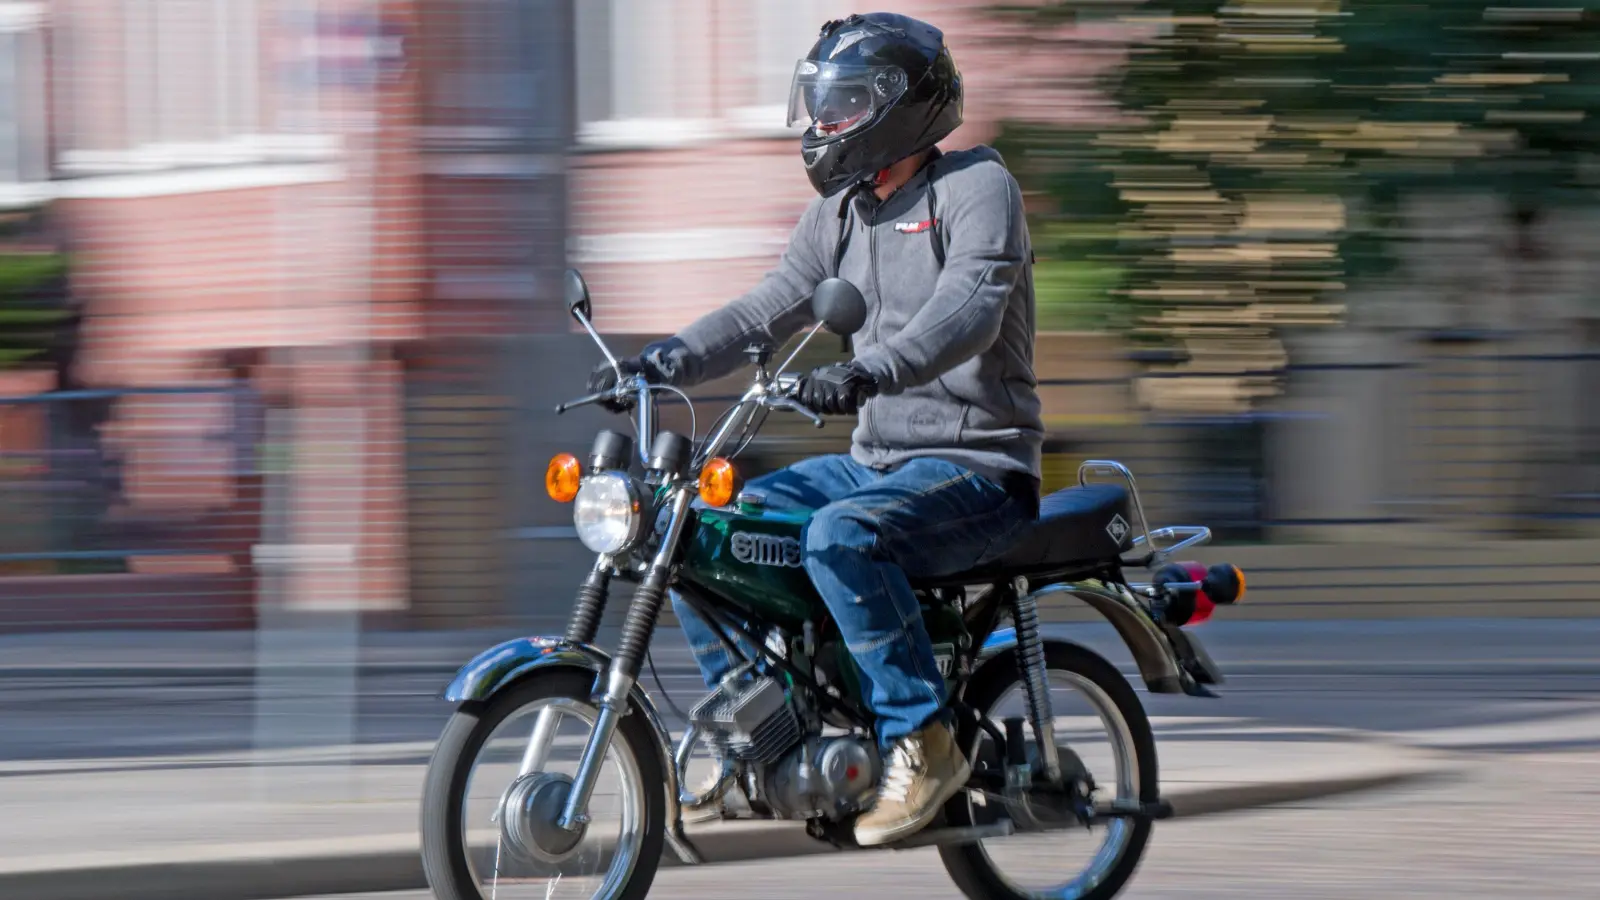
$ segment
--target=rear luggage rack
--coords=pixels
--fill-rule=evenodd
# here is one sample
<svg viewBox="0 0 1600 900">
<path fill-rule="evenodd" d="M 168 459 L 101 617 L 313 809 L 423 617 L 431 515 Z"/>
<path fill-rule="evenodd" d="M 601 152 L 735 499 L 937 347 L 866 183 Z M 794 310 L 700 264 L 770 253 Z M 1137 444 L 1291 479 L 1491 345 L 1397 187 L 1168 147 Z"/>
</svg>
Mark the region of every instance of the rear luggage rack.
<svg viewBox="0 0 1600 900">
<path fill-rule="evenodd" d="M 1133 537 L 1130 550 L 1146 548 L 1145 557 L 1123 562 L 1155 570 L 1166 564 L 1174 554 L 1188 548 L 1208 543 L 1212 536 L 1211 530 L 1204 526 L 1170 526 L 1152 529 L 1131 471 L 1121 463 L 1109 460 L 1088 460 L 1078 468 L 1078 481 L 1080 486 L 1089 486 L 1091 476 L 1106 478 L 1119 477 L 1126 483 L 1139 524 L 1144 533 Z"/>
</svg>

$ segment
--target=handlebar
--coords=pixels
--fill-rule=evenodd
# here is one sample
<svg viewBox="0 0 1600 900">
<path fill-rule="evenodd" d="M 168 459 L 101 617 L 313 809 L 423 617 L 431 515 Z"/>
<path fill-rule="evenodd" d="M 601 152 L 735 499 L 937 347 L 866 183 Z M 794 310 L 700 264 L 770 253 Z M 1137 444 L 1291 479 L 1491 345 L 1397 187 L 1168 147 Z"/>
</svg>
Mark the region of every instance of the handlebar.
<svg viewBox="0 0 1600 900">
<path fill-rule="evenodd" d="M 561 403 L 555 407 L 556 414 L 610 400 L 628 402 L 632 401 L 639 390 L 648 388 L 643 379 L 637 375 L 621 379 L 613 388 Z"/>
<path fill-rule="evenodd" d="M 798 413 L 806 417 L 818 428 L 824 427 L 825 421 L 821 416 L 794 398 L 794 391 L 801 378 L 797 375 L 780 373 L 773 378 L 765 391 L 760 397 L 760 402 L 768 408 L 785 410 Z"/>
<path fill-rule="evenodd" d="M 791 397 L 784 395 L 771 396 L 764 400 L 764 404 L 771 408 L 783 409 L 799 413 L 810 419 L 814 426 L 818 428 L 824 427 L 825 421 L 821 416 Z"/>
<path fill-rule="evenodd" d="M 745 414 L 726 417 L 697 453 L 694 464 L 697 468 L 707 458 L 722 450 L 728 439 L 750 422 L 749 416 L 758 408 L 785 410 L 803 415 L 817 428 L 825 427 L 824 418 L 794 398 L 793 393 L 800 380 L 799 376 L 779 373 L 769 380 L 758 379 L 736 406 L 745 408 Z M 622 378 L 613 388 L 557 404 L 555 411 L 558 415 L 570 410 L 610 401 L 621 407 L 637 406 L 640 418 L 638 431 L 640 435 L 654 434 L 654 411 L 649 392 L 657 386 L 649 385 L 641 375 Z M 642 441 L 640 446 L 641 458 L 647 451 Z"/>
<path fill-rule="evenodd" d="M 768 408 L 785 410 L 798 413 L 809 419 L 819 429 L 825 425 L 825 419 L 793 398 L 792 393 L 800 378 L 794 375 L 780 375 L 772 380 L 767 390 L 751 398 Z M 592 394 L 558 404 L 554 409 L 557 414 L 611 400 L 620 401 L 632 401 L 635 393 L 641 386 L 630 379 L 620 383 L 612 389 Z"/>
<path fill-rule="evenodd" d="M 569 410 L 579 408 L 601 402 L 614 396 L 615 390 L 593 394 L 559 404 L 555 408 L 555 412 L 559 415 Z"/>
</svg>

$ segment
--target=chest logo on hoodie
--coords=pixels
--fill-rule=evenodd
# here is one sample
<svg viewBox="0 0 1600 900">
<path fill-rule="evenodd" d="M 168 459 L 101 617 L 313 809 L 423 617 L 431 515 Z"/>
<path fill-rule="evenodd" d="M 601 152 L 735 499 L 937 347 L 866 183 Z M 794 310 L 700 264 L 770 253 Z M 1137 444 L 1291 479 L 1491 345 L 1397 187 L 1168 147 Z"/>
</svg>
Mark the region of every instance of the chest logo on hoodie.
<svg viewBox="0 0 1600 900">
<path fill-rule="evenodd" d="M 895 223 L 894 227 L 897 232 L 905 234 L 919 234 L 928 231 L 937 226 L 939 219 L 933 218 L 927 220 L 916 222 L 899 222 Z"/>
</svg>

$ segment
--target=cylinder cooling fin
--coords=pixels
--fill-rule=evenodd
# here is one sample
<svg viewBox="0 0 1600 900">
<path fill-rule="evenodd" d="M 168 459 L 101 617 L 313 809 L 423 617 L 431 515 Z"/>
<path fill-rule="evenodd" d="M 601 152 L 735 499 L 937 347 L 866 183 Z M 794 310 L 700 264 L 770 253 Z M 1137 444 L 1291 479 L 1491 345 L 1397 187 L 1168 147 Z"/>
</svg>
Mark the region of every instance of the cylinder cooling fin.
<svg viewBox="0 0 1600 900">
<path fill-rule="evenodd" d="M 769 676 L 737 676 L 727 679 L 691 710 L 690 719 L 723 752 L 737 759 L 759 763 L 773 763 L 802 739 L 802 724 L 783 683 Z"/>
</svg>

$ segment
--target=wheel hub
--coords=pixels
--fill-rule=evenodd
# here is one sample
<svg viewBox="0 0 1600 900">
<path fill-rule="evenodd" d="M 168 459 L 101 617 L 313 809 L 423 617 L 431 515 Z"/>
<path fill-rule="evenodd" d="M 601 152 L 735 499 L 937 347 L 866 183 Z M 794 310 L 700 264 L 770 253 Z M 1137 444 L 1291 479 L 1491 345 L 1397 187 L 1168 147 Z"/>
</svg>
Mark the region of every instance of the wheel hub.
<svg viewBox="0 0 1600 900">
<path fill-rule="evenodd" d="M 561 863 L 571 856 L 581 842 L 586 832 L 586 823 L 571 831 L 561 827 L 558 823 L 571 791 L 572 779 L 566 774 L 539 772 L 521 776 L 508 790 L 502 803 L 499 817 L 503 839 L 515 851 L 538 862 L 549 864 Z"/>
</svg>

